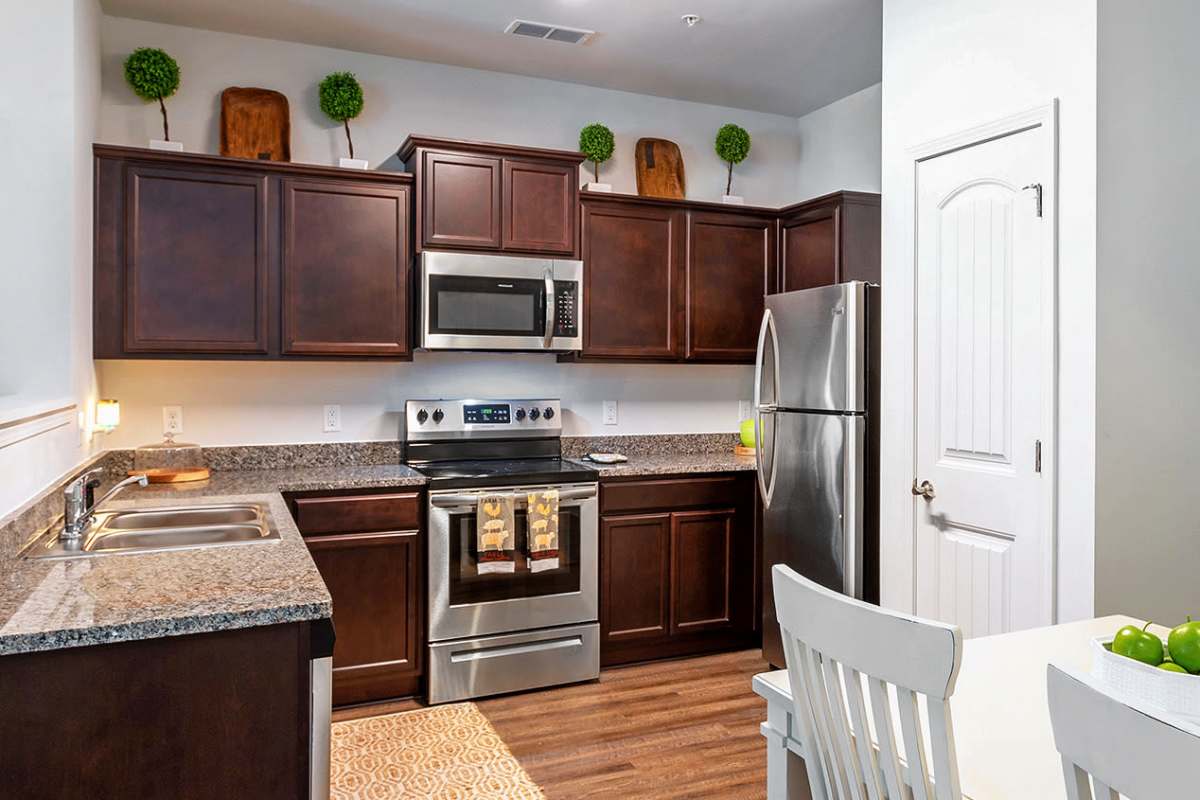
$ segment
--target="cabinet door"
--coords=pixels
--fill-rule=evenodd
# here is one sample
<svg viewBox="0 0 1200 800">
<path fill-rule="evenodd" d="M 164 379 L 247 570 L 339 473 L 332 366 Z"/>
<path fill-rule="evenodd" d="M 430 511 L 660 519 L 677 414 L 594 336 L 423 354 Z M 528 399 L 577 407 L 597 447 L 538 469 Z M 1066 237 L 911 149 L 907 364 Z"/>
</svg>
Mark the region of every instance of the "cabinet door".
<svg viewBox="0 0 1200 800">
<path fill-rule="evenodd" d="M 288 354 L 400 356 L 408 353 L 408 226 L 410 194 L 409 188 L 286 180 L 282 184 L 283 229 L 282 291 L 283 295 L 283 352 Z"/>
<path fill-rule="evenodd" d="M 308 538 L 306 542 L 333 599 L 336 639 L 333 660 L 333 701 L 335 706 L 416 694 L 424 657 L 421 646 L 422 616 L 419 539 L 418 531 L 358 533 Z"/>
<path fill-rule="evenodd" d="M 565 255 L 573 255 L 576 251 L 576 224 L 578 204 L 578 172 L 577 167 L 509 159 L 503 161 L 503 249 Z"/>
<path fill-rule="evenodd" d="M 584 263 L 583 334 L 583 356 L 660 359 L 677 358 L 680 353 L 679 319 L 683 213 L 672 209 L 648 205 L 583 202 L 582 254 Z"/>
<path fill-rule="evenodd" d="M 735 615 L 735 573 L 739 570 L 736 563 L 733 538 L 735 511 L 731 509 L 673 513 L 671 524 L 671 633 L 680 634 L 733 628 Z M 752 592 L 752 583 L 737 589 Z"/>
<path fill-rule="evenodd" d="M 126 178 L 125 297 L 124 346 L 128 352 L 223 353 L 265 353 L 268 348 L 266 178 L 262 176 L 129 165 Z"/>
<path fill-rule="evenodd" d="M 670 513 L 602 517 L 600 530 L 601 545 L 600 605 L 601 646 L 633 640 L 658 640 L 669 635 L 669 587 L 671 523 Z"/>
<path fill-rule="evenodd" d="M 502 180 L 501 159 L 426 151 L 422 155 L 421 177 L 422 209 L 421 238 L 422 246 L 463 248 L 500 249 L 502 244 L 501 225 L 501 192 Z"/>
<path fill-rule="evenodd" d="M 780 291 L 790 291 L 834 284 L 839 281 L 840 258 L 839 240 L 840 230 L 840 214 L 838 205 L 828 205 L 782 221 L 780 238 L 782 242 Z"/>
<path fill-rule="evenodd" d="M 753 361 L 756 353 L 757 338 L 764 307 L 764 297 L 769 290 L 775 270 L 775 224 L 773 220 L 741 215 L 710 213 L 692 213 L 688 219 L 686 273 L 686 358 L 694 360 Z"/>
</svg>

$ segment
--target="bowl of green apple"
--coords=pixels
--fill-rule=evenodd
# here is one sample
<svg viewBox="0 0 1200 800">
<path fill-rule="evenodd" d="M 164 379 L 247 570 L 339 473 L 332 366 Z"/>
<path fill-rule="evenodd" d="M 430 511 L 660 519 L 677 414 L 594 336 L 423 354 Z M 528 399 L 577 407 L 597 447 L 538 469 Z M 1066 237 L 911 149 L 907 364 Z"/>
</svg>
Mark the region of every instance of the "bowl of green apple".
<svg viewBox="0 0 1200 800">
<path fill-rule="evenodd" d="M 1115 693 L 1153 706 L 1200 724 L 1200 620 L 1194 621 L 1189 616 L 1187 620 L 1171 629 L 1165 640 L 1150 629 L 1151 622 L 1143 626 L 1127 625 L 1116 631 L 1113 637 L 1093 640 L 1092 674 Z"/>
</svg>

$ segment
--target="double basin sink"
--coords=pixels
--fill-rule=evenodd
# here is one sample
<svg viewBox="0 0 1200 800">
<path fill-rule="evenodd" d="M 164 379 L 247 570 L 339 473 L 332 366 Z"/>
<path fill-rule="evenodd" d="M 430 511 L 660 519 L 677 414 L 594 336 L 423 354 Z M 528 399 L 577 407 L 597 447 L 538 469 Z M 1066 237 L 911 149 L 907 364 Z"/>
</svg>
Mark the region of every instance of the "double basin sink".
<svg viewBox="0 0 1200 800">
<path fill-rule="evenodd" d="M 49 537 L 38 540 L 25 555 L 30 558 L 66 558 L 113 554 L 181 550 L 263 542 L 279 539 L 279 533 L 271 523 L 264 507 L 258 504 L 230 504 L 132 510 L 102 511 L 95 513 L 93 522 L 81 537 L 72 541 L 61 540 L 57 535 L 57 528 Z"/>
</svg>

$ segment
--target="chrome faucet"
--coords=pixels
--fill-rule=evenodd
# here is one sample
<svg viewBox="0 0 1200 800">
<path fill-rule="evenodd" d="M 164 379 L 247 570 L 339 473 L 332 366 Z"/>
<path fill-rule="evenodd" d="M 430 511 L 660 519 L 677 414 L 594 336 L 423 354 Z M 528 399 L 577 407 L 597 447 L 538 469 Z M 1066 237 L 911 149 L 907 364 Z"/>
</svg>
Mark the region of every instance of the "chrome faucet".
<svg viewBox="0 0 1200 800">
<path fill-rule="evenodd" d="M 94 491 L 100 484 L 99 476 L 103 473 L 103 469 L 93 469 L 83 474 L 70 483 L 64 490 L 64 526 L 58 538 L 63 541 L 74 541 L 79 539 L 92 521 L 95 509 L 123 489 L 136 483 L 143 488 L 149 483 L 146 475 L 135 475 L 118 482 L 97 501 L 92 500 Z"/>
</svg>

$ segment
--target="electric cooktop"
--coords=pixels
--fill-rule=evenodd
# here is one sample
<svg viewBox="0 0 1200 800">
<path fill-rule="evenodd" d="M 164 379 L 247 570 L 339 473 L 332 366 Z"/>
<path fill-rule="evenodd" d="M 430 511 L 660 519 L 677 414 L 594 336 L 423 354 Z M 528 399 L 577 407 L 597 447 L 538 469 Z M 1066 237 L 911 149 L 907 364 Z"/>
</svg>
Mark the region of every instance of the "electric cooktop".
<svg viewBox="0 0 1200 800">
<path fill-rule="evenodd" d="M 430 487 L 434 489 L 461 488 L 478 488 L 507 485 L 548 484 L 554 485 L 597 481 L 598 471 L 570 460 L 559 458 L 469 460 L 409 465 L 430 479 Z"/>
</svg>

